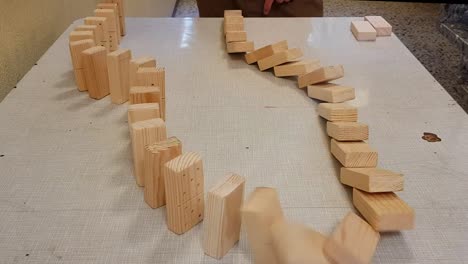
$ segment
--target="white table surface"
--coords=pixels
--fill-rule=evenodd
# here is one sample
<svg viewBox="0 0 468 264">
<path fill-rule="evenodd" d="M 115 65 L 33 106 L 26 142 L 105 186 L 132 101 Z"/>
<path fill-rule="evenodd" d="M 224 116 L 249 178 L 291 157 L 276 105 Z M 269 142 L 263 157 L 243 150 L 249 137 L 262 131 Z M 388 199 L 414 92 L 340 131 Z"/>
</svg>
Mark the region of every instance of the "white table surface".
<svg viewBox="0 0 468 264">
<path fill-rule="evenodd" d="M 219 262 L 204 255 L 201 246 L 202 223 L 181 237 L 172 233 L 165 227 L 165 209 L 152 210 L 144 203 L 142 189 L 137 187 L 134 180 L 125 105 L 111 105 L 109 96 L 98 102 L 77 91 L 74 82 L 67 41 L 68 32 L 78 21 L 62 35 L 0 105 L 0 176 L 0 263 L 252 263 L 245 237 Z M 226 55 L 221 32 L 221 19 L 128 19 L 128 33 L 120 46 L 132 49 L 134 56 L 154 56 L 167 71 L 167 118 L 168 134 L 182 139 L 184 151 L 197 151 L 204 157 L 206 190 L 231 171 L 247 177 L 247 194 L 258 186 L 278 187 L 284 212 L 290 220 L 304 223 L 328 235 L 348 211 L 353 210 L 350 189 L 338 183 L 339 165 L 328 152 L 329 141 L 324 128 L 325 123 L 316 114 L 317 102 L 307 97 L 294 80 L 275 78 L 271 72 L 259 72 L 255 65 L 246 65 L 239 56 Z M 246 29 L 257 48 L 287 38 L 291 47 L 301 48 L 307 58 L 319 58 L 324 65 L 344 64 L 345 77 L 337 82 L 355 87 L 357 99 L 350 103 L 359 108 L 359 120 L 370 125 L 370 144 L 379 151 L 379 166 L 405 174 L 405 191 L 398 194 L 416 210 L 416 230 L 382 235 L 373 263 L 468 263 L 468 117 L 395 36 L 380 38 L 375 42 L 356 42 L 349 29 L 351 18 L 299 19 L 246 19 Z M 434 132 L 442 138 L 442 143 L 429 143 L 421 139 L 423 132 Z"/>
</svg>

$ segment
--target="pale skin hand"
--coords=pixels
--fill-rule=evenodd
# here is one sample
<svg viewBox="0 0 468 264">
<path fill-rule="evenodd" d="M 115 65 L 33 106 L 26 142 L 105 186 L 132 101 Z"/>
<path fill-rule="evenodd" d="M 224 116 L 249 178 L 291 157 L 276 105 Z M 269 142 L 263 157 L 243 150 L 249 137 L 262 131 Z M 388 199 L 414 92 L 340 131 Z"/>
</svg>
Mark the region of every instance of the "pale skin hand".
<svg viewBox="0 0 468 264">
<path fill-rule="evenodd" d="M 275 0 L 265 0 L 264 7 L 264 14 L 267 15 L 268 15 L 271 9 L 272 5 Z M 292 0 L 276 0 L 276 2 L 280 4 L 283 3 L 287 3 L 291 1 Z"/>
</svg>

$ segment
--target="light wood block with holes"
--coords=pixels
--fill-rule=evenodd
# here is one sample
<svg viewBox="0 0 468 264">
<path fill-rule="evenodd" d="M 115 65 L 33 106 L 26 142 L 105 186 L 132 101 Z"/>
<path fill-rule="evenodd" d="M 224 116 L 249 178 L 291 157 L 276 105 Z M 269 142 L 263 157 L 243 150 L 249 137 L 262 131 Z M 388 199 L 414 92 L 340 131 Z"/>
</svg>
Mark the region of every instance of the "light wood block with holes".
<svg viewBox="0 0 468 264">
<path fill-rule="evenodd" d="M 153 86 L 135 86 L 130 88 L 129 97 L 129 103 L 132 104 L 153 103 L 158 103 L 159 105 L 160 111 L 161 113 L 161 91 L 159 87 Z"/>
<path fill-rule="evenodd" d="M 95 8 L 94 13 L 96 17 L 103 17 L 107 19 L 108 31 L 108 37 L 109 49 L 110 51 L 114 51 L 118 49 L 119 47 L 120 38 L 120 34 L 117 34 L 117 33 L 119 29 L 116 28 L 117 22 L 117 18 L 115 13 L 114 10 L 106 9 L 96 9 Z"/>
<path fill-rule="evenodd" d="M 369 139 L 369 128 L 367 124 L 360 123 L 356 122 L 327 122 L 327 134 L 331 137 L 338 141 L 361 141 Z"/>
<path fill-rule="evenodd" d="M 245 184 L 245 178 L 235 174 L 231 174 L 226 177 L 209 191 L 207 195 L 207 203 L 204 224 L 203 246 L 205 254 L 214 258 L 220 259 L 239 241 L 241 225 L 241 215 L 240 210 L 243 204 Z"/>
<path fill-rule="evenodd" d="M 242 16 L 229 16 L 224 18 L 224 23 L 231 24 L 243 24 L 244 22 L 244 17 Z"/>
<path fill-rule="evenodd" d="M 125 8 L 125 4 L 124 0 L 103 0 L 104 3 L 114 3 L 118 5 L 119 13 L 119 20 L 120 24 L 121 36 L 125 36 L 126 34 Z"/>
<path fill-rule="evenodd" d="M 258 65 L 260 70 L 263 71 L 274 67 L 285 63 L 294 61 L 298 59 L 303 56 L 303 54 L 301 50 L 297 48 L 293 48 L 295 49 L 290 49 L 285 51 L 281 51 L 276 53 L 271 56 L 265 58 L 258 61 Z"/>
<path fill-rule="evenodd" d="M 157 208 L 166 204 L 166 200 L 164 178 L 164 164 L 177 157 L 182 155 L 182 144 L 180 140 L 175 137 L 171 137 L 166 140 L 161 141 L 148 145 L 145 150 L 144 161 L 144 201 L 152 208 Z"/>
<path fill-rule="evenodd" d="M 130 82 L 129 79 L 130 61 L 132 56 L 131 51 L 127 49 L 121 49 L 110 53 L 107 56 L 108 71 L 109 79 L 109 83 L 111 99 L 112 103 L 117 104 L 121 104 L 127 102 L 129 99 Z"/>
<path fill-rule="evenodd" d="M 377 32 L 371 24 L 367 21 L 352 21 L 351 24 L 351 31 L 355 38 L 359 41 L 375 41 L 377 36 Z"/>
<path fill-rule="evenodd" d="M 274 72 L 275 76 L 280 77 L 295 76 L 299 76 L 315 70 L 319 68 L 320 68 L 320 61 L 318 60 L 304 60 L 302 61 L 292 62 L 277 66 L 274 67 Z"/>
<path fill-rule="evenodd" d="M 377 166 L 378 158 L 378 153 L 374 150 L 365 142 L 339 142 L 331 138 L 331 152 L 336 159 L 340 161 L 343 166 L 349 168 L 374 168 Z"/>
<path fill-rule="evenodd" d="M 82 52 L 87 49 L 91 48 L 95 46 L 95 42 L 90 39 L 83 40 L 70 42 L 69 46 L 75 76 L 75 80 L 77 87 L 79 91 L 86 91 L 87 89 L 86 85 L 86 81 L 84 69 L 85 69 Z"/>
<path fill-rule="evenodd" d="M 99 38 L 100 36 L 98 33 L 98 27 L 95 25 L 79 25 L 73 30 L 76 31 L 91 31 L 93 32 L 94 40 L 95 43 L 101 43 L 102 41 L 103 40 Z"/>
<path fill-rule="evenodd" d="M 160 88 L 161 92 L 161 98 L 165 98 L 165 68 L 159 67 L 141 67 L 137 70 L 136 77 L 136 82 L 137 86 L 155 86 Z"/>
<path fill-rule="evenodd" d="M 371 263 L 373 257 L 378 243 L 380 239 L 380 234 L 373 229 L 370 225 L 354 213 L 349 212 L 326 241 L 324 245 L 324 254 L 334 263 L 366 264 Z"/>
<path fill-rule="evenodd" d="M 357 189 L 353 189 L 353 203 L 354 205 L 367 221 L 374 229 L 380 232 L 398 231 L 405 230 L 409 230 L 414 228 L 415 215 L 414 210 L 394 193 L 390 192 L 384 193 L 368 193 Z"/>
<path fill-rule="evenodd" d="M 340 174 L 340 179 L 341 183 L 369 193 L 388 192 L 395 192 L 403 190 L 404 182 L 403 175 L 395 173 L 391 171 L 378 168 L 346 168 L 342 167 Z"/>
<path fill-rule="evenodd" d="M 144 185 L 144 160 L 145 148 L 146 146 L 156 142 L 165 140 L 167 139 L 166 126 L 163 120 L 159 118 L 154 119 L 150 119 L 136 122 L 130 125 L 131 127 L 132 151 L 133 155 L 134 171 L 134 175 L 138 186 L 143 187 Z"/>
<path fill-rule="evenodd" d="M 227 43 L 228 42 L 246 42 L 247 40 L 247 35 L 246 31 L 230 31 L 228 33 L 227 31 L 225 38 Z"/>
<path fill-rule="evenodd" d="M 278 263 L 299 264 L 311 263 L 316 264 L 331 264 L 322 251 L 326 238 L 325 236 L 306 226 L 301 224 L 291 223 L 283 221 L 279 221 L 271 226 L 274 253 L 276 256 Z"/>
<path fill-rule="evenodd" d="M 317 110 L 319 115 L 329 121 L 336 122 L 356 122 L 358 119 L 358 112 L 357 108 L 343 103 L 319 103 Z"/>
<path fill-rule="evenodd" d="M 167 217 L 167 224 L 169 230 L 177 234 L 182 234 L 186 232 L 203 220 L 204 214 L 204 185 L 203 164 L 200 155 L 192 152 L 188 152 L 166 163 L 164 169 L 166 201 Z"/>
<path fill-rule="evenodd" d="M 243 42 L 232 42 L 226 43 L 227 54 L 228 53 L 244 53 L 249 52 L 254 50 L 254 42 L 250 41 L 247 41 Z"/>
<path fill-rule="evenodd" d="M 308 96 L 315 99 L 331 103 L 339 103 L 355 99 L 355 89 L 351 87 L 339 85 L 331 83 L 322 84 L 310 85 L 307 88 Z"/>
<path fill-rule="evenodd" d="M 151 57 L 142 57 L 137 59 L 131 60 L 130 65 L 130 71 L 129 75 L 130 81 L 130 86 L 137 86 L 137 84 L 136 75 L 139 68 L 148 67 L 155 67 L 157 66 L 156 59 L 155 59 Z"/>
<path fill-rule="evenodd" d="M 160 111 L 160 107 L 159 103 L 140 103 L 138 104 L 130 104 L 128 107 L 127 115 L 128 121 L 129 126 L 133 123 L 150 119 L 161 118 Z"/>
<path fill-rule="evenodd" d="M 284 221 L 284 216 L 276 189 L 264 187 L 257 187 L 250 195 L 242 208 L 242 223 L 245 228 L 249 245 L 252 250 L 254 258 L 254 263 L 259 264 L 274 264 L 278 263 L 274 254 L 273 241 L 271 230 L 271 225 L 279 221 Z"/>
<path fill-rule="evenodd" d="M 84 65 L 84 69 L 86 84 L 88 91 L 90 97 L 94 99 L 101 99 L 110 94 L 109 88 L 109 84 L 107 62 L 107 51 L 104 47 L 100 46 L 97 46 L 87 49 L 82 52 L 82 56 Z"/>
<path fill-rule="evenodd" d="M 390 36 L 392 32 L 392 27 L 383 17 L 379 16 L 365 16 L 364 19 L 370 23 L 373 26 L 377 33 L 377 36 Z"/>
<path fill-rule="evenodd" d="M 273 44 L 265 46 L 261 48 L 255 50 L 245 55 L 245 59 L 248 64 L 252 64 L 258 61 L 271 56 L 275 54 L 276 53 L 288 50 L 288 44 L 286 40 L 284 40 Z"/>
<path fill-rule="evenodd" d="M 93 31 L 72 31 L 69 36 L 69 41 L 71 42 L 83 40 L 89 39 L 94 41 L 95 39 L 95 37 Z"/>
<path fill-rule="evenodd" d="M 224 33 L 226 34 L 227 32 L 234 31 L 244 31 L 245 29 L 244 24 L 243 22 L 239 23 L 229 23 L 226 21 L 224 21 Z"/>
<path fill-rule="evenodd" d="M 224 17 L 233 16 L 242 16 L 242 10 L 224 10 Z"/>
<path fill-rule="evenodd" d="M 97 9 L 106 9 L 114 11 L 115 17 L 115 26 L 116 30 L 115 30 L 117 34 L 116 34 L 120 44 L 121 39 L 121 35 L 120 22 L 121 17 L 119 13 L 119 8 L 117 4 L 115 3 L 98 3 L 97 5 Z"/>
<path fill-rule="evenodd" d="M 327 82 L 335 80 L 343 77 L 344 75 L 344 69 L 342 65 L 335 65 L 337 66 L 332 66 L 322 67 L 318 69 L 303 75 L 298 76 L 298 82 L 299 88 L 304 88 L 308 85 Z"/>
<path fill-rule="evenodd" d="M 96 38 L 101 40 L 101 42 L 96 44 L 104 47 L 109 51 L 110 47 L 109 38 L 109 28 L 107 19 L 103 17 L 86 17 L 84 20 L 84 24 L 87 25 L 93 25 L 97 26 L 95 33 L 97 35 Z"/>
</svg>

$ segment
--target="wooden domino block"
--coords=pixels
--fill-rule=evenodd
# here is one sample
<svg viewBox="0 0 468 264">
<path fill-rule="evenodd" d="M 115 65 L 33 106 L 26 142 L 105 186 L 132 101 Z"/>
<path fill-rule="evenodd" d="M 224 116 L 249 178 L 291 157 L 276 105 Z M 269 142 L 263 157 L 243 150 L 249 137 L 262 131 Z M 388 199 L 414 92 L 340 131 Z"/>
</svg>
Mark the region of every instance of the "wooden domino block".
<svg viewBox="0 0 468 264">
<path fill-rule="evenodd" d="M 226 44 L 228 53 L 242 53 L 249 52 L 254 50 L 254 42 L 250 41 L 245 41 L 247 42 L 230 42 Z"/>
<path fill-rule="evenodd" d="M 76 31 L 92 31 L 94 36 L 94 42 L 100 44 L 102 41 L 103 40 L 99 38 L 100 36 L 98 31 L 98 27 L 95 25 L 79 25 L 73 30 Z"/>
<path fill-rule="evenodd" d="M 319 115 L 324 118 L 330 121 L 335 122 L 356 122 L 358 119 L 358 112 L 357 108 L 343 103 L 320 103 L 317 110 Z"/>
<path fill-rule="evenodd" d="M 354 213 L 350 212 L 345 217 L 332 234 L 325 242 L 324 247 L 324 254 L 334 263 L 342 263 L 365 264 L 371 263 L 374 254 L 378 243 L 380 239 L 380 234 L 374 230 L 371 226 Z"/>
<path fill-rule="evenodd" d="M 242 214 L 242 223 L 245 228 L 247 235 L 247 239 L 254 256 L 254 262 L 257 264 L 274 264 L 278 263 L 274 254 L 273 241 L 271 230 L 271 225 L 279 221 L 284 221 L 284 218 L 278 195 L 275 188 L 259 187 L 251 194 L 241 210 Z"/>
<path fill-rule="evenodd" d="M 288 50 L 288 44 L 286 40 L 285 40 L 269 45 L 268 45 L 253 51 L 252 52 L 245 55 L 245 59 L 248 64 L 252 64 L 258 61 L 271 56 L 275 54 L 276 53 Z"/>
<path fill-rule="evenodd" d="M 137 70 L 136 77 L 136 82 L 137 86 L 156 86 L 160 88 L 161 92 L 161 98 L 165 98 L 165 68 L 159 67 L 142 67 Z"/>
<path fill-rule="evenodd" d="M 239 23 L 229 23 L 226 21 L 224 21 L 224 29 L 225 35 L 227 32 L 236 31 L 244 31 L 245 29 L 244 24 L 243 22 Z"/>
<path fill-rule="evenodd" d="M 320 68 L 320 61 L 318 60 L 304 60 L 302 61 L 292 62 L 277 66 L 274 67 L 274 72 L 275 76 L 279 77 L 294 76 L 299 76 L 315 70 L 319 68 Z"/>
<path fill-rule="evenodd" d="M 119 13 L 119 8 L 117 4 L 115 3 L 101 3 L 97 4 L 97 9 L 104 9 L 113 10 L 115 15 L 115 26 L 117 34 L 116 34 L 119 41 L 120 44 L 121 36 L 121 32 L 120 25 L 121 25 L 120 21 L 121 17 Z"/>
<path fill-rule="evenodd" d="M 395 192 L 403 190 L 404 182 L 403 175 L 395 173 L 391 171 L 378 168 L 346 168 L 341 168 L 340 179 L 341 183 L 364 191 L 369 193 L 384 192 Z"/>
<path fill-rule="evenodd" d="M 331 103 L 339 103 L 355 99 L 355 92 L 354 88 L 346 86 L 339 85 L 331 83 L 311 85 L 307 87 L 308 96 L 312 98 Z"/>
<path fill-rule="evenodd" d="M 242 16 L 242 10 L 224 10 L 224 17 L 233 16 Z"/>
<path fill-rule="evenodd" d="M 409 206 L 394 193 L 390 192 L 384 193 L 368 193 L 357 189 L 353 189 L 353 204 L 359 211 L 371 226 L 376 230 L 380 232 L 397 231 L 413 229 L 414 227 L 415 216 L 414 209 Z"/>
<path fill-rule="evenodd" d="M 377 36 L 377 32 L 368 21 L 352 21 L 351 24 L 351 31 L 355 38 L 359 41 L 375 41 Z"/>
<path fill-rule="evenodd" d="M 110 51 L 114 51 L 118 49 L 119 47 L 120 38 L 120 34 L 117 34 L 118 30 L 119 30 L 116 25 L 117 25 L 117 18 L 115 13 L 114 10 L 108 9 L 96 9 L 95 8 L 94 13 L 96 17 L 102 17 L 107 19 L 108 33 L 108 37 L 109 49 Z"/>
<path fill-rule="evenodd" d="M 369 129 L 368 125 L 362 123 L 352 122 L 327 122 L 327 134 L 331 137 L 338 141 L 360 141 L 367 140 L 369 136 Z"/>
<path fill-rule="evenodd" d="M 224 22 L 228 24 L 243 24 L 244 22 L 244 17 L 242 16 L 229 16 L 224 18 Z"/>
<path fill-rule="evenodd" d="M 377 33 L 377 36 L 390 36 L 392 32 L 392 27 L 383 17 L 379 16 L 365 16 L 364 19 L 370 23 L 373 26 Z"/>
<path fill-rule="evenodd" d="M 137 82 L 136 77 L 137 72 L 140 67 L 155 67 L 157 66 L 156 59 L 155 59 L 151 57 L 142 57 L 137 59 L 131 60 L 130 65 L 130 74 L 129 72 L 130 80 L 130 86 L 137 86 Z"/>
<path fill-rule="evenodd" d="M 69 41 L 72 42 L 76 41 L 89 39 L 94 41 L 95 39 L 95 37 L 93 31 L 72 31 L 69 36 Z"/>
<path fill-rule="evenodd" d="M 190 152 L 177 157 L 166 163 L 164 169 L 167 218 L 167 225 L 169 230 L 177 234 L 182 234 L 186 232 L 203 220 L 204 214 L 204 187 L 203 164 L 200 155 L 196 153 Z"/>
<path fill-rule="evenodd" d="M 132 55 L 130 50 L 126 49 L 121 49 L 108 54 L 107 57 L 108 70 L 110 91 L 111 99 L 112 103 L 117 104 L 121 104 L 129 100 L 129 96 L 130 84 L 129 78 L 130 62 Z"/>
<path fill-rule="evenodd" d="M 95 42 L 90 39 L 83 40 L 70 42 L 69 46 L 75 77 L 76 84 L 79 91 L 87 91 L 86 83 L 85 74 L 84 70 L 85 68 L 83 60 L 82 52 L 87 49 L 91 48 L 95 46 Z"/>
<path fill-rule="evenodd" d="M 107 62 L 107 51 L 105 47 L 100 46 L 97 46 L 87 49 L 82 52 L 82 56 L 85 68 L 84 69 L 87 89 L 90 97 L 94 99 L 101 99 L 106 96 L 110 94 L 109 85 L 108 73 Z"/>
<path fill-rule="evenodd" d="M 373 168 L 377 166 L 378 158 L 378 153 L 374 150 L 365 142 L 339 142 L 331 138 L 331 152 L 336 159 L 341 162 L 344 167 L 351 168 Z"/>
<path fill-rule="evenodd" d="M 344 70 L 342 65 L 338 65 L 336 66 L 329 66 L 320 68 L 311 72 L 305 74 L 298 77 L 298 82 L 299 88 L 304 88 L 308 85 L 332 81 L 343 77 L 344 75 Z"/>
<path fill-rule="evenodd" d="M 131 125 L 131 129 L 132 147 L 134 167 L 134 175 L 138 186 L 143 187 L 144 185 L 144 160 L 145 148 L 146 146 L 156 142 L 165 140 L 167 139 L 166 126 L 163 120 L 159 118 L 154 119 L 150 119 L 136 122 Z"/>
<path fill-rule="evenodd" d="M 158 103 L 160 107 L 160 112 L 161 110 L 161 100 L 162 100 L 160 88 L 155 86 L 135 86 L 130 88 L 129 97 L 129 103 L 132 104 L 153 103 Z"/>
<path fill-rule="evenodd" d="M 144 201 L 152 208 L 157 208 L 166 204 L 166 200 L 164 178 L 164 164 L 182 154 L 182 144 L 180 140 L 175 137 L 171 137 L 166 140 L 154 143 L 147 146 L 144 155 Z"/>
<path fill-rule="evenodd" d="M 209 191 L 207 195 L 207 201 L 206 212 L 204 222 L 204 230 L 203 245 L 205 254 L 217 259 L 221 259 L 238 241 L 240 237 L 241 219 L 241 215 L 240 210 L 242 206 L 243 202 L 245 183 L 245 178 L 239 175 L 231 174 Z"/>
<path fill-rule="evenodd" d="M 124 0 L 103 0 L 104 3 L 114 3 L 118 5 L 119 13 L 120 28 L 121 32 L 121 36 L 125 36 L 126 34 L 126 30 L 125 11 L 125 5 Z"/>
<path fill-rule="evenodd" d="M 135 122 L 142 121 L 150 119 L 161 118 L 160 111 L 160 105 L 157 103 L 142 103 L 138 104 L 130 104 L 128 107 L 127 116 L 128 120 L 128 124 L 130 125 Z"/>
<path fill-rule="evenodd" d="M 297 48 L 293 48 L 295 49 L 284 50 L 286 51 L 281 51 L 276 53 L 271 56 L 265 58 L 258 61 L 258 65 L 260 70 L 263 71 L 265 70 L 285 63 L 294 61 L 298 59 L 303 56 L 303 54 L 301 50 Z"/>
<path fill-rule="evenodd" d="M 103 17 L 86 17 L 84 20 L 85 25 L 93 25 L 97 26 L 95 33 L 97 35 L 96 38 L 101 40 L 101 43 L 96 43 L 96 44 L 104 47 L 109 51 L 110 47 L 109 38 L 109 28 L 107 19 Z"/>
<path fill-rule="evenodd" d="M 226 38 L 226 42 L 246 42 L 247 40 L 247 35 L 246 31 L 229 31 L 228 33 L 227 31 L 225 38 Z"/>
<path fill-rule="evenodd" d="M 323 248 L 326 238 L 325 236 L 304 225 L 300 224 L 289 223 L 284 221 L 279 221 L 271 226 L 272 237 L 274 250 L 278 263 L 299 264 L 311 263 L 316 264 L 331 264 L 323 253 Z"/>
</svg>

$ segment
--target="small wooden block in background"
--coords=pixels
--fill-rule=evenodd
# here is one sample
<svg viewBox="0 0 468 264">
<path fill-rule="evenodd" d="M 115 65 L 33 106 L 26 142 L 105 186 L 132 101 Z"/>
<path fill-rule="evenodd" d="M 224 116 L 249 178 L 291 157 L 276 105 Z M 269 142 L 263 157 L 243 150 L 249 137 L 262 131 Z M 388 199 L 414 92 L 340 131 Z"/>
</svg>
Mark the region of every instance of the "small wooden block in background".
<svg viewBox="0 0 468 264">
<path fill-rule="evenodd" d="M 377 33 L 373 26 L 368 22 L 366 21 L 352 21 L 351 24 L 351 31 L 356 39 L 359 41 L 375 41 L 377 36 Z"/>
<path fill-rule="evenodd" d="M 298 59 L 303 56 L 303 54 L 301 50 L 297 48 L 293 48 L 295 49 L 291 49 L 275 53 L 271 56 L 265 58 L 258 61 L 258 65 L 260 70 L 263 71 L 271 68 L 285 63 L 294 61 Z"/>
<path fill-rule="evenodd" d="M 343 77 L 344 75 L 344 70 L 342 65 L 337 65 L 335 66 L 331 66 L 323 67 L 311 72 L 305 74 L 298 77 L 298 82 L 299 88 L 304 88 L 308 85 L 332 81 Z"/>
<path fill-rule="evenodd" d="M 224 10 L 224 17 L 233 16 L 242 16 L 242 10 Z"/>
<path fill-rule="evenodd" d="M 371 226 L 354 213 L 350 212 L 335 229 L 331 236 L 325 241 L 324 250 L 325 255 L 335 263 L 342 263 L 365 264 L 371 263 L 374 254 L 378 243 L 380 239 L 380 234 L 374 230 Z"/>
<path fill-rule="evenodd" d="M 315 99 L 331 103 L 339 103 L 355 99 L 355 92 L 354 88 L 335 84 L 331 83 L 324 83 L 326 84 L 321 84 L 309 85 L 307 88 L 308 96 Z"/>
<path fill-rule="evenodd" d="M 109 79 L 109 83 L 111 99 L 112 103 L 117 104 L 121 104 L 128 101 L 129 97 L 130 83 L 129 78 L 130 62 L 132 55 L 130 50 L 126 49 L 121 49 L 108 54 L 107 57 Z"/>
<path fill-rule="evenodd" d="M 245 31 L 244 23 L 229 23 L 226 21 L 224 21 L 224 29 L 225 35 L 227 32 L 234 31 Z"/>
<path fill-rule="evenodd" d="M 139 68 L 148 67 L 155 67 L 157 66 L 156 59 L 155 59 L 151 57 L 142 57 L 137 59 L 131 60 L 130 65 L 130 71 L 129 75 L 130 81 L 130 86 L 137 86 L 137 80 L 136 78 L 137 72 Z"/>
<path fill-rule="evenodd" d="M 117 34 L 118 30 L 119 30 L 116 25 L 117 25 L 117 18 L 115 13 L 114 10 L 106 9 L 96 9 L 95 8 L 94 13 L 96 17 L 101 17 L 106 18 L 107 22 L 108 34 L 107 34 L 109 46 L 109 51 L 114 51 L 118 49 L 119 47 L 120 38 L 120 34 Z"/>
<path fill-rule="evenodd" d="M 308 263 L 313 264 L 331 264 L 323 253 L 323 248 L 326 238 L 325 236 L 302 224 L 295 224 L 282 221 L 278 221 L 271 226 L 272 237 L 273 241 L 274 252 L 277 258 L 278 263 L 297 264 L 304 264 Z"/>
<path fill-rule="evenodd" d="M 101 99 L 110 94 L 109 85 L 108 73 L 107 62 L 107 49 L 101 46 L 96 46 L 91 48 L 87 49 L 82 52 L 82 56 L 85 68 L 84 69 L 87 89 L 90 97 L 94 99 Z"/>
<path fill-rule="evenodd" d="M 161 98 L 165 99 L 165 68 L 159 67 L 141 67 L 137 70 L 136 77 L 136 82 L 137 86 L 155 86 L 160 88 L 161 90 Z M 164 115 L 164 110 L 165 109 L 161 108 L 163 111 L 162 115 L 163 113 Z"/>
<path fill-rule="evenodd" d="M 229 53 L 242 53 L 249 52 L 254 50 L 254 42 L 250 41 L 245 41 L 247 42 L 232 42 L 226 43 L 227 51 Z"/>
<path fill-rule="evenodd" d="M 255 263 L 274 264 L 278 263 L 274 254 L 273 241 L 271 230 L 272 224 L 279 221 L 284 221 L 284 216 L 276 189 L 264 187 L 257 187 L 251 194 L 245 203 L 241 211 L 242 213 L 242 223 L 245 228 L 249 245 L 253 253 Z"/>
<path fill-rule="evenodd" d="M 93 31 L 72 31 L 69 36 L 69 41 L 71 42 L 76 41 L 89 39 L 94 41 L 95 39 L 95 37 Z"/>
<path fill-rule="evenodd" d="M 98 27 L 95 25 L 79 25 L 73 30 L 76 31 L 92 31 L 94 36 L 94 42 L 100 44 L 102 41 L 101 37 L 98 33 Z"/>
<path fill-rule="evenodd" d="M 120 27 L 121 23 L 120 21 L 121 17 L 119 13 L 119 9 L 118 4 L 114 3 L 98 3 L 97 5 L 97 9 L 106 9 L 114 11 L 115 17 L 115 26 L 117 34 L 118 39 L 120 44 L 121 36 L 121 31 Z"/>
<path fill-rule="evenodd" d="M 384 193 L 368 193 L 357 189 L 353 189 L 353 204 L 359 211 L 371 226 L 376 230 L 380 232 L 397 231 L 413 229 L 414 227 L 414 222 L 415 218 L 414 209 L 409 206 L 394 193 L 390 192 Z"/>
<path fill-rule="evenodd" d="M 357 108 L 343 103 L 319 103 L 317 110 L 319 115 L 324 118 L 330 121 L 335 122 L 356 122 L 358 118 L 358 112 Z"/>
<path fill-rule="evenodd" d="M 84 69 L 85 67 L 82 52 L 87 49 L 91 48 L 95 46 L 95 42 L 90 39 L 83 40 L 70 42 L 69 47 L 70 45 L 70 52 L 74 71 L 76 84 L 79 91 L 87 91 L 86 82 Z"/>
<path fill-rule="evenodd" d="M 278 66 L 274 66 L 274 72 L 275 76 L 279 77 L 296 76 L 302 75 L 320 68 L 320 61 L 318 60 L 302 60 L 304 61 L 300 61 L 288 63 Z"/>
<path fill-rule="evenodd" d="M 240 210 L 243 204 L 245 183 L 245 178 L 238 175 L 232 174 L 225 178 L 222 182 L 213 187 L 207 194 L 207 203 L 204 224 L 204 230 L 203 245 L 205 254 L 217 259 L 221 259 L 238 241 L 240 236 L 241 220 L 241 215 Z"/>
<path fill-rule="evenodd" d="M 383 17 L 379 16 L 365 16 L 364 19 L 370 23 L 373 26 L 377 33 L 377 36 L 390 36 L 392 32 L 392 27 Z"/>
<path fill-rule="evenodd" d="M 226 42 L 243 42 L 247 41 L 247 35 L 246 31 L 229 31 L 228 33 L 227 31 L 225 38 L 226 38 Z"/>
<path fill-rule="evenodd" d="M 268 45 L 253 51 L 245 55 L 245 59 L 248 64 L 251 64 L 257 62 L 262 59 L 269 57 L 279 52 L 288 50 L 288 44 L 286 40 L 285 40 L 269 45 Z"/>
<path fill-rule="evenodd" d="M 375 150 L 371 149 L 369 145 L 365 142 L 339 142 L 331 138 L 331 152 L 336 159 L 340 161 L 343 166 L 349 168 L 373 168 L 377 166 L 378 158 L 378 154 Z"/>
<path fill-rule="evenodd" d="M 177 234 L 182 234 L 186 232 L 203 220 L 204 214 L 204 185 L 203 164 L 200 155 L 196 153 L 190 152 L 182 155 L 166 163 L 164 169 L 166 201 L 167 217 L 167 225 L 169 230 Z"/>
<path fill-rule="evenodd" d="M 96 32 L 97 36 L 96 38 L 101 40 L 101 43 L 96 43 L 96 45 L 99 45 L 105 47 L 109 52 L 109 41 L 108 43 L 109 35 L 108 22 L 106 18 L 102 17 L 86 17 L 84 20 L 85 25 L 93 25 L 97 26 Z"/>
<path fill-rule="evenodd" d="M 340 181 L 344 184 L 370 193 L 381 192 L 394 192 L 403 190 L 404 182 L 403 175 L 395 173 L 391 171 L 378 168 L 346 168 L 342 167 L 340 174 Z"/>
<path fill-rule="evenodd" d="M 125 5 L 124 0 L 103 0 L 104 3 L 114 3 L 118 5 L 120 20 L 119 18 L 120 24 L 121 36 L 125 36 L 126 34 L 125 8 Z"/>
<path fill-rule="evenodd" d="M 331 137 L 338 141 L 360 141 L 367 140 L 369 136 L 369 129 L 368 125 L 362 123 L 352 122 L 327 122 L 327 134 Z"/>
<path fill-rule="evenodd" d="M 130 125 L 134 123 L 135 122 L 142 121 L 150 119 L 161 118 L 160 112 L 160 108 L 159 103 L 140 103 L 138 104 L 130 104 L 128 107 L 127 118 L 128 116 L 128 124 Z"/>
<path fill-rule="evenodd" d="M 129 97 L 129 103 L 132 104 L 154 103 L 158 103 L 159 105 L 160 113 L 161 111 L 161 91 L 159 87 L 153 86 L 135 86 L 130 88 Z"/>
</svg>

